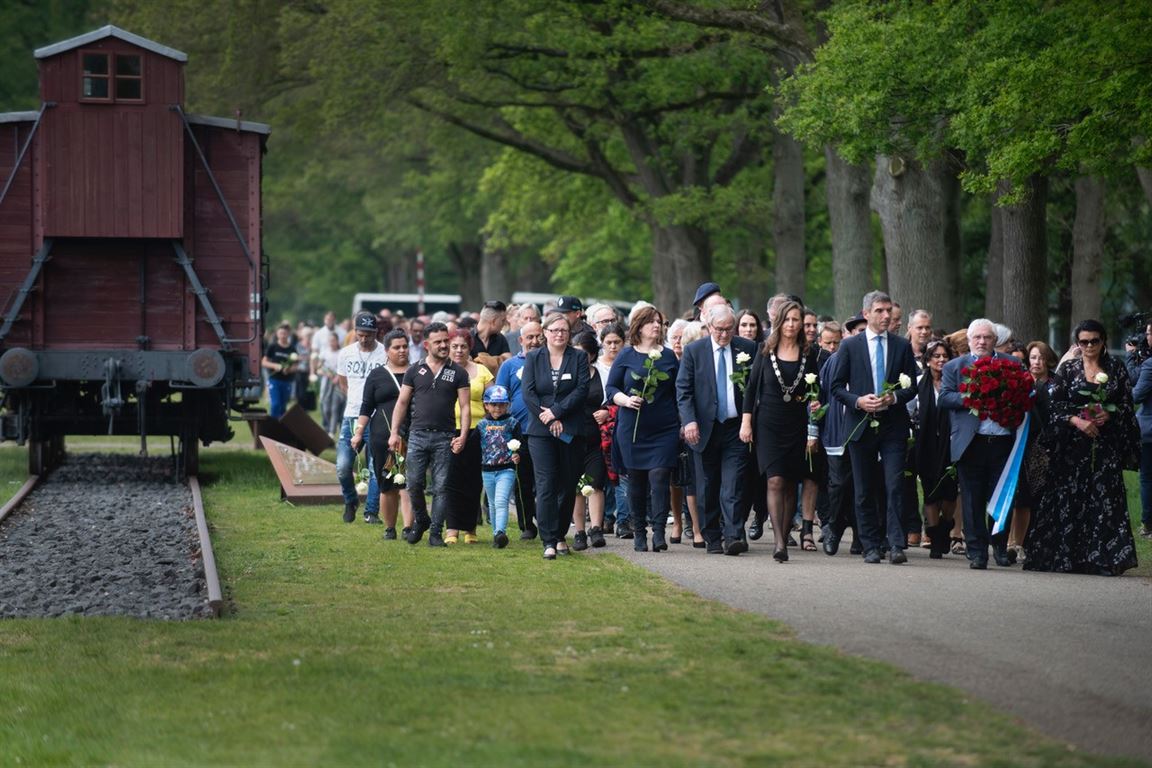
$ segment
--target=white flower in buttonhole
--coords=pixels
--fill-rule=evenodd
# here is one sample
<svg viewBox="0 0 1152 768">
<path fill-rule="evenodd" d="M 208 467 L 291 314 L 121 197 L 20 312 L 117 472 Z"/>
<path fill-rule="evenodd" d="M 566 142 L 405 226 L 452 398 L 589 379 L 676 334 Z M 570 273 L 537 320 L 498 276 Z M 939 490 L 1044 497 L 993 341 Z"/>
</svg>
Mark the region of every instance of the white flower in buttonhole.
<svg viewBox="0 0 1152 768">
<path fill-rule="evenodd" d="M 910 377 L 906 374 L 903 373 L 899 375 L 899 381 L 900 387 L 906 389 L 912 386 L 912 381 Z"/>
<path fill-rule="evenodd" d="M 816 384 L 817 379 L 817 375 L 814 373 L 807 373 L 804 378 L 806 385 L 812 385 Z"/>
<path fill-rule="evenodd" d="M 739 352 L 736 356 L 735 360 L 737 364 L 741 364 L 742 365 L 748 363 L 751 359 L 751 355 L 745 352 Z"/>
<path fill-rule="evenodd" d="M 521 442 L 516 439 L 512 439 L 507 442 L 507 446 L 510 451 L 514 453 L 518 451 L 521 447 Z"/>
<path fill-rule="evenodd" d="M 1104 372 L 1098 372 L 1095 377 L 1095 382 L 1102 385 L 1108 383 L 1110 377 Z"/>
<path fill-rule="evenodd" d="M 662 357 L 662 353 L 661 349 L 655 348 L 648 353 L 648 357 L 654 360 L 658 360 Z"/>
</svg>

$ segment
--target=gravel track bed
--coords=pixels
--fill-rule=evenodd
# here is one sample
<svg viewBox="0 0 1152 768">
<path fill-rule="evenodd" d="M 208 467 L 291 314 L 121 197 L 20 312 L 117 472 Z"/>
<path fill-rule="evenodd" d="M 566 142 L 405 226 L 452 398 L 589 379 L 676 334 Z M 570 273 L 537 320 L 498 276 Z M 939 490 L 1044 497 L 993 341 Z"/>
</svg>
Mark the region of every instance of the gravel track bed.
<svg viewBox="0 0 1152 768">
<path fill-rule="evenodd" d="M 211 616 L 189 488 L 173 480 L 171 459 L 102 454 L 71 454 L 0 526 L 0 618 L 115 615 L 180 620 Z"/>
</svg>

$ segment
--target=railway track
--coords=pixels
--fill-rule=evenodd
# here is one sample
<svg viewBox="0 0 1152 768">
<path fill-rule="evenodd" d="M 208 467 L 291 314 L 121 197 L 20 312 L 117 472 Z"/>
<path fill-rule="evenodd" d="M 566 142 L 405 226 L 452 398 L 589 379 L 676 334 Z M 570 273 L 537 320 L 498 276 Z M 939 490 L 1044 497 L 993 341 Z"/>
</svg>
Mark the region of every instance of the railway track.
<svg viewBox="0 0 1152 768">
<path fill-rule="evenodd" d="M 116 454 L 80 454 L 67 456 L 60 466 L 42 476 L 32 475 L 0 512 L 0 618 L 75 615 L 128 615 L 143 618 L 185 619 L 219 616 L 223 602 L 198 479 L 190 475 L 186 484 L 175 482 L 171 460 Z"/>
</svg>

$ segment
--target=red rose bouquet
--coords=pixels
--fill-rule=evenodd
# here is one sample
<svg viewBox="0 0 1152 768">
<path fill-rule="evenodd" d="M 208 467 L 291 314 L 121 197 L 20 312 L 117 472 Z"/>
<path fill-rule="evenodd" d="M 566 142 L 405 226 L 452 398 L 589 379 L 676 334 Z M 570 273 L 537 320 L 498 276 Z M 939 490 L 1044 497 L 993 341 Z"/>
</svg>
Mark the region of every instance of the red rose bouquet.
<svg viewBox="0 0 1152 768">
<path fill-rule="evenodd" d="M 963 404 L 975 415 L 982 419 L 990 419 L 1006 429 L 1014 430 L 1023 422 L 1025 415 L 1032 407 L 1034 379 L 1015 359 L 1006 359 L 989 356 L 976 360 L 961 370 L 961 381 L 958 390 L 963 397 Z"/>
</svg>

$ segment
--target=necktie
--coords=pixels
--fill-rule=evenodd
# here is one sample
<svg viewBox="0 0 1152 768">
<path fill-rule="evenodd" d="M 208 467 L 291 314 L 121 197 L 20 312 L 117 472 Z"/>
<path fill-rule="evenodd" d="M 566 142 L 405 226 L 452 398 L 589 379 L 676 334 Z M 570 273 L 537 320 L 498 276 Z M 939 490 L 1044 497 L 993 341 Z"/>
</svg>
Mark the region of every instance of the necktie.
<svg viewBox="0 0 1152 768">
<path fill-rule="evenodd" d="M 722 422 L 728 419 L 727 408 L 727 382 L 726 347 L 719 347 L 718 358 L 716 371 L 717 377 L 716 383 L 717 387 L 717 420 Z"/>
<path fill-rule="evenodd" d="M 883 386 L 886 380 L 884 337 L 879 335 L 877 338 L 875 366 L 874 366 L 876 381 L 875 394 L 879 395 L 883 390 Z"/>
</svg>

